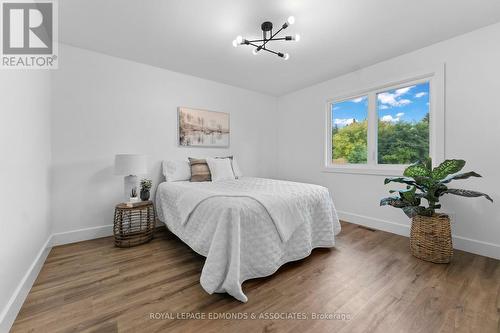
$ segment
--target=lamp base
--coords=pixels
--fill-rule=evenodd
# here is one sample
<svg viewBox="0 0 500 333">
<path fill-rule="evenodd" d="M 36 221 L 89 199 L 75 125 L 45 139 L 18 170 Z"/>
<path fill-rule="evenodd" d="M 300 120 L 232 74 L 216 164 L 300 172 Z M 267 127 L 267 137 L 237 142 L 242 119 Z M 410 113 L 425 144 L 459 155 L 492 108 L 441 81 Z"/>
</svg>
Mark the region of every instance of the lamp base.
<svg viewBox="0 0 500 333">
<path fill-rule="evenodd" d="M 131 197 L 131 193 L 133 188 L 136 188 L 138 194 L 137 186 L 138 188 L 138 177 L 134 175 L 124 176 L 124 198 L 125 202 L 128 202 L 130 197 Z"/>
</svg>

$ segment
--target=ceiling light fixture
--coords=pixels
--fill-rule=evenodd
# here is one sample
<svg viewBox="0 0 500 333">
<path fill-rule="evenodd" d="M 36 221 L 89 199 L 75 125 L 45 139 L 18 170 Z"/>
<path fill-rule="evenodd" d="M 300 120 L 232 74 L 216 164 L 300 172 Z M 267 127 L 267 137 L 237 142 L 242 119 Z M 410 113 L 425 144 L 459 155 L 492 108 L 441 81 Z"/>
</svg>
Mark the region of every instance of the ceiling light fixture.
<svg viewBox="0 0 500 333">
<path fill-rule="evenodd" d="M 256 56 L 261 50 L 269 52 L 278 56 L 287 61 L 290 57 L 288 53 L 277 52 L 267 48 L 267 43 L 271 41 L 278 41 L 282 40 L 289 41 L 294 41 L 298 42 L 300 39 L 300 34 L 295 34 L 294 36 L 276 37 L 282 30 L 286 29 L 289 25 L 293 25 L 295 22 L 295 18 L 292 16 L 290 16 L 277 32 L 273 33 L 273 26 L 272 22 L 266 21 L 261 24 L 261 28 L 263 32 L 263 38 L 261 39 L 248 40 L 240 35 L 233 40 L 232 45 L 236 47 L 240 45 L 250 45 L 256 48 L 251 52 Z"/>
</svg>

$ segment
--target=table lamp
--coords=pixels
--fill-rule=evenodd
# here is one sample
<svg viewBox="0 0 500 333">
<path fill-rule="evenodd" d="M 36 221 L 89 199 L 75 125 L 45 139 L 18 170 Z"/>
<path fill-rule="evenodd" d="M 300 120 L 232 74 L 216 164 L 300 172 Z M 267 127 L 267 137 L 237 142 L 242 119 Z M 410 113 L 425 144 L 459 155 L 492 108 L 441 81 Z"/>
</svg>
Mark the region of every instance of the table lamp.
<svg viewBox="0 0 500 333">
<path fill-rule="evenodd" d="M 131 193 L 133 188 L 137 188 L 138 184 L 138 179 L 137 175 L 143 175 L 147 174 L 147 158 L 145 155 L 137 154 L 116 154 L 115 157 L 115 162 L 114 175 L 124 175 L 124 191 L 126 202 L 131 197 Z"/>
</svg>

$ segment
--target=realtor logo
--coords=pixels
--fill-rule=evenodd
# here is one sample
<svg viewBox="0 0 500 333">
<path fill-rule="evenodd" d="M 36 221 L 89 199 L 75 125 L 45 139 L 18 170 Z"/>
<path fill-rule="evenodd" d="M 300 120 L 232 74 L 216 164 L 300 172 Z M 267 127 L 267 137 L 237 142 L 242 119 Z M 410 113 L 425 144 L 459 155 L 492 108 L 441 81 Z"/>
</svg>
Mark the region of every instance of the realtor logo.
<svg viewBox="0 0 500 333">
<path fill-rule="evenodd" d="M 55 2 L 51 0 L 24 2 L 13 0 L 1 0 L 2 34 L 1 68 L 33 68 L 44 69 L 57 68 L 57 42 L 56 38 L 57 32 L 57 27 L 56 23 L 57 15 Z"/>
</svg>

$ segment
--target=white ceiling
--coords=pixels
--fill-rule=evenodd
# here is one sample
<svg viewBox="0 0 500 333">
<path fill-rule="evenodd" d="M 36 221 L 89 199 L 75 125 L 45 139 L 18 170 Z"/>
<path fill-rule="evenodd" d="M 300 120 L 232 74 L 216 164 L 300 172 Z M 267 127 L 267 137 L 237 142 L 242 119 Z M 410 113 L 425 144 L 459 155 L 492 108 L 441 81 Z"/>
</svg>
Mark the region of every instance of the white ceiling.
<svg viewBox="0 0 500 333">
<path fill-rule="evenodd" d="M 279 95 L 385 60 L 464 33 L 500 21 L 500 1 L 496 0 L 275 0 L 147 0 L 65 0 L 59 2 L 60 20 L 60 40 L 64 43 L 143 63 L 270 94 Z M 276 26 L 281 25 L 289 15 L 295 15 L 296 23 L 285 31 L 290 34 L 301 33 L 301 42 L 274 42 L 273 49 L 290 53 L 290 59 L 286 61 L 268 53 L 254 56 L 248 46 L 232 47 L 232 41 L 238 33 L 246 37 L 261 37 L 260 23 L 270 19 Z"/>
</svg>

